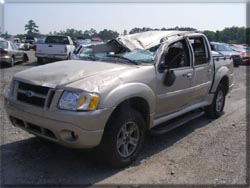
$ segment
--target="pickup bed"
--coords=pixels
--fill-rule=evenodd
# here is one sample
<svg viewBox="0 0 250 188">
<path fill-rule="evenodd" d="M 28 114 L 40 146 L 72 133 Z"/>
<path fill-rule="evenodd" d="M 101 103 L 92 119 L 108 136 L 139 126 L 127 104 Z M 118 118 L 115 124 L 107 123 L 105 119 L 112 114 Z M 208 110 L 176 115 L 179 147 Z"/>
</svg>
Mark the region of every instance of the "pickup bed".
<svg viewBox="0 0 250 188">
<path fill-rule="evenodd" d="M 62 61 L 25 70 L 16 74 L 11 83 L 9 89 L 5 91 L 5 107 L 10 120 L 14 126 L 17 126 L 33 134 L 71 148 L 92 148 L 96 147 L 102 152 L 103 156 L 112 166 L 119 167 L 127 165 L 135 159 L 142 146 L 146 130 L 156 134 L 163 134 L 187 122 L 204 114 L 210 118 L 217 118 L 222 115 L 226 96 L 233 86 L 233 64 L 232 59 L 227 59 L 219 54 L 212 53 L 206 36 L 201 33 L 177 31 L 151 31 L 142 33 L 119 37 L 104 44 L 93 46 L 93 54 L 84 57 L 80 60 Z M 105 56 L 95 56 L 95 53 L 108 54 Z"/>
<path fill-rule="evenodd" d="M 55 60 L 63 60 L 70 59 L 71 55 L 73 52 L 75 48 L 73 44 L 73 42 L 70 37 L 66 36 L 48 36 L 43 44 L 37 44 L 36 49 L 36 54 L 35 54 L 37 58 L 38 64 L 43 64 L 45 61 L 46 60 L 50 59 Z"/>
</svg>

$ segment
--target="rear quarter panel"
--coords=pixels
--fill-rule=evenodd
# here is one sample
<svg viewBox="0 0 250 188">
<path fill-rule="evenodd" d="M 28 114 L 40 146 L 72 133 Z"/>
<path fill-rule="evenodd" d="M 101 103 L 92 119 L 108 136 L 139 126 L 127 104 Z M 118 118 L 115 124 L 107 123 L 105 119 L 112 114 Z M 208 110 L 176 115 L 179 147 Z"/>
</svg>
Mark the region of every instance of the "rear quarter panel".
<svg viewBox="0 0 250 188">
<path fill-rule="evenodd" d="M 226 76 L 228 78 L 229 82 L 229 87 L 233 85 L 234 75 L 234 69 L 233 60 L 231 59 L 220 59 L 219 61 L 215 60 L 214 61 L 215 67 L 215 71 L 214 82 L 212 87 L 211 92 L 216 92 L 216 90 L 221 80 Z"/>
</svg>

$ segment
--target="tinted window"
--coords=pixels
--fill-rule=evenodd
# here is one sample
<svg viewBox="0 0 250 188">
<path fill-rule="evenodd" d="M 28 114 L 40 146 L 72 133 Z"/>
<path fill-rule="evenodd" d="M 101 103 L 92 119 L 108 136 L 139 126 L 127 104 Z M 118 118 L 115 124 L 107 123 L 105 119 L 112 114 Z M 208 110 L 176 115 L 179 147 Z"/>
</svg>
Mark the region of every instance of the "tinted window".
<svg viewBox="0 0 250 188">
<path fill-rule="evenodd" d="M 176 68 L 185 67 L 189 67 L 190 65 L 190 60 L 189 51 L 185 40 L 181 40 L 181 41 L 176 42 L 169 46 L 169 48 L 166 55 L 165 56 L 165 65 L 170 68 Z"/>
<path fill-rule="evenodd" d="M 45 41 L 45 43 L 56 44 L 69 44 L 69 41 L 67 37 L 61 36 L 48 36 Z"/>
<path fill-rule="evenodd" d="M 195 61 L 195 65 L 197 65 L 206 64 L 209 58 L 209 57 L 205 43 L 202 37 L 196 37 L 194 38 L 190 38 L 189 40 L 192 46 L 194 53 Z"/>
<path fill-rule="evenodd" d="M 4 41 L 0 41 L 0 48 L 7 49 L 8 47 L 8 42 Z"/>
</svg>

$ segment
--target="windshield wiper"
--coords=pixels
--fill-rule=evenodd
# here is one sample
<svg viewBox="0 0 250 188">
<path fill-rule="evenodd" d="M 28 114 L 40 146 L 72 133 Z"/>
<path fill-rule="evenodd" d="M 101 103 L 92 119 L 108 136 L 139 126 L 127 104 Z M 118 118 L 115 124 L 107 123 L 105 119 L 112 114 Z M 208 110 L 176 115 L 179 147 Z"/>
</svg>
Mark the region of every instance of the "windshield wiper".
<svg viewBox="0 0 250 188">
<path fill-rule="evenodd" d="M 83 60 L 90 60 L 95 61 L 99 59 L 101 59 L 95 56 L 83 56 L 78 59 Z"/>
<path fill-rule="evenodd" d="M 128 61 L 129 62 L 133 63 L 133 64 L 137 65 L 140 64 L 128 58 L 122 56 L 112 55 L 107 55 L 107 57 L 111 57 L 123 59 Z"/>
</svg>

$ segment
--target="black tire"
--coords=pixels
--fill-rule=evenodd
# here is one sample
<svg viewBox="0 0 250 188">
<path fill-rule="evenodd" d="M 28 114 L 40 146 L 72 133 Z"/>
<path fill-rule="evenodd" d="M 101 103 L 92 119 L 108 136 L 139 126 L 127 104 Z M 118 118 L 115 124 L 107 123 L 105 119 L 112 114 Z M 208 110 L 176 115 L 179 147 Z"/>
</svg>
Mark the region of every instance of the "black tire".
<svg viewBox="0 0 250 188">
<path fill-rule="evenodd" d="M 70 60 L 71 58 L 71 53 L 68 54 L 70 55 L 68 55 L 66 60 Z"/>
<path fill-rule="evenodd" d="M 37 61 L 37 63 L 40 65 L 44 64 L 44 59 L 43 58 L 39 58 L 38 56 Z"/>
<path fill-rule="evenodd" d="M 13 67 L 15 64 L 15 57 L 13 55 L 11 58 L 11 63 L 10 61 L 9 67 Z"/>
<path fill-rule="evenodd" d="M 23 56 L 23 63 L 28 62 L 29 58 L 28 58 L 27 54 L 24 53 Z"/>
<path fill-rule="evenodd" d="M 234 67 L 239 67 L 240 63 L 239 65 L 239 62 L 234 62 L 233 65 L 234 63 Z"/>
<path fill-rule="evenodd" d="M 223 113 L 223 111 L 225 103 L 225 95 L 226 95 L 224 86 L 220 83 L 217 88 L 216 92 L 214 96 L 212 104 L 206 107 L 205 108 L 205 112 L 207 116 L 208 117 L 214 119 L 220 117 Z"/>
<path fill-rule="evenodd" d="M 107 125 L 107 129 L 105 129 L 104 135 L 100 147 L 101 153 L 104 154 L 105 159 L 112 167 L 119 168 L 126 166 L 132 162 L 137 156 L 144 141 L 145 135 L 145 123 L 142 115 L 138 112 L 132 109 L 128 109 L 125 113 L 118 113 L 112 116 Z M 127 133 L 131 135 L 129 136 L 131 139 L 139 135 L 138 139 L 132 139 L 134 140 L 138 140 L 135 145 L 131 144 L 130 139 L 124 138 L 123 132 L 125 127 L 127 127 Z M 138 128 L 135 132 L 131 134 L 128 128 L 130 126 L 132 130 L 132 125 Z M 122 156 L 122 152 L 124 154 L 126 147 L 128 156 Z M 118 146 L 120 142 L 118 140 L 122 141 L 122 145 Z M 119 135 L 123 135 L 121 138 L 117 138 L 121 136 Z M 125 150 L 123 151 L 120 150 Z"/>
</svg>

